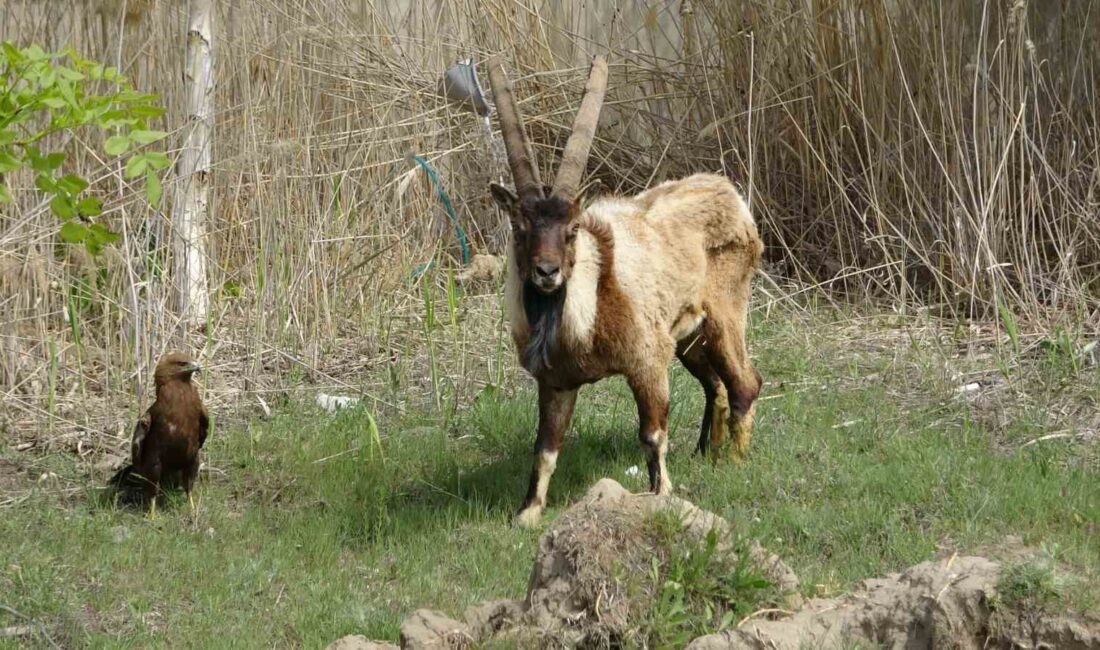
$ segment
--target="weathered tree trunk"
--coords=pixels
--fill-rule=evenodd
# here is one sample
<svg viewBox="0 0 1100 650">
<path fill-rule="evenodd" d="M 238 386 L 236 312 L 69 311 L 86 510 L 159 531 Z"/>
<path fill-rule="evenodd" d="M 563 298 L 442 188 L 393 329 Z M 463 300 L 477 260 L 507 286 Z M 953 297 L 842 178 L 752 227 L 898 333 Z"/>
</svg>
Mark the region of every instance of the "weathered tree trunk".
<svg viewBox="0 0 1100 650">
<path fill-rule="evenodd" d="M 205 321 L 208 307 L 206 264 L 205 225 L 208 209 L 214 105 L 213 22 L 212 0 L 191 0 L 185 78 L 187 109 L 186 138 L 176 168 L 179 180 L 173 209 L 174 277 L 178 310 L 184 325 Z"/>
</svg>

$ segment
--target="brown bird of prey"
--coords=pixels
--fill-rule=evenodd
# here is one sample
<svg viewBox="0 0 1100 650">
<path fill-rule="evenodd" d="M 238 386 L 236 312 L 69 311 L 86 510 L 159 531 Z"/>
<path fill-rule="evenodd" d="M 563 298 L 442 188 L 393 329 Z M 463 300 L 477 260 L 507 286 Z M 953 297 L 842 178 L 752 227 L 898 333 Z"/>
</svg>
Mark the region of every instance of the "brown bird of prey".
<svg viewBox="0 0 1100 650">
<path fill-rule="evenodd" d="M 173 352 L 161 358 L 156 367 L 154 376 L 156 399 L 136 424 L 131 444 L 132 462 L 117 472 L 111 481 L 121 490 L 135 491 L 140 489 L 145 501 L 149 503 L 149 515 L 155 518 L 157 497 L 162 479 L 179 472 L 192 512 L 195 508 L 191 493 L 200 464 L 199 451 L 207 438 L 209 423 L 207 414 L 195 385 L 191 381 L 192 375 L 202 369 L 187 353 Z"/>
</svg>

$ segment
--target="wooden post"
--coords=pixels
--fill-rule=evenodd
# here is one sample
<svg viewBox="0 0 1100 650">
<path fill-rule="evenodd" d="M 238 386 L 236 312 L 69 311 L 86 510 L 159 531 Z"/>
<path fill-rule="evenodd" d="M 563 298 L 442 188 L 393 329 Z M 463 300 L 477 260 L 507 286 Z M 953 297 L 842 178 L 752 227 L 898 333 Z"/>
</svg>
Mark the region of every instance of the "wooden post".
<svg viewBox="0 0 1100 650">
<path fill-rule="evenodd" d="M 206 266 L 205 224 L 208 212 L 214 103 L 213 36 L 212 0 L 190 0 L 190 16 L 184 77 L 187 106 L 186 138 L 176 166 L 178 181 L 172 216 L 174 253 L 174 278 L 178 311 L 184 326 L 206 321 L 208 298 Z"/>
</svg>

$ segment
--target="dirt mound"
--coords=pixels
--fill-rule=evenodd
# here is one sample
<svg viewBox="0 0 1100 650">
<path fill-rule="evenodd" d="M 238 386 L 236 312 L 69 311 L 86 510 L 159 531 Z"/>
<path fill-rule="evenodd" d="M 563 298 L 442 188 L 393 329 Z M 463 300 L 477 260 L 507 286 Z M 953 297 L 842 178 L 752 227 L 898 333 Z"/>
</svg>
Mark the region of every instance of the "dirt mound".
<svg viewBox="0 0 1100 650">
<path fill-rule="evenodd" d="M 636 639 L 638 628 L 659 596 L 671 553 L 680 548 L 705 550 L 709 536 L 714 546 L 709 568 L 737 566 L 738 558 L 727 521 L 674 496 L 633 495 L 612 479 L 603 479 L 593 486 L 584 499 L 560 516 L 541 538 L 524 605 L 525 623 L 539 631 L 540 636 L 577 645 L 602 647 Z M 746 545 L 747 562 L 775 587 L 776 594 L 795 597 L 798 585 L 795 574 L 777 557 L 753 542 Z"/>
<path fill-rule="evenodd" d="M 899 573 L 864 581 L 848 596 L 804 602 L 797 594 L 797 577 L 779 558 L 752 542 L 738 544 L 727 521 L 680 498 L 631 494 L 613 480 L 603 478 L 577 503 L 560 516 L 541 537 L 524 601 L 491 601 L 466 610 L 463 623 L 431 610 L 418 610 L 401 625 L 401 648 L 546 647 L 685 647 L 696 650 L 881 647 L 903 649 L 1055 648 L 1070 650 L 1100 650 L 1100 620 L 1050 613 L 1064 608 L 1052 606 L 1031 607 L 1026 599 L 1012 603 L 1005 596 L 1004 577 L 1012 573 L 1026 554 L 1018 547 L 1004 562 L 977 556 L 956 557 L 919 564 Z M 784 619 L 766 620 L 762 617 L 784 615 Z"/>
<path fill-rule="evenodd" d="M 794 650 L 807 647 L 828 648 L 874 647 L 920 649 L 1043 648 L 1073 650 L 1100 649 L 1100 622 L 1054 616 L 1020 616 L 1009 607 L 998 611 L 996 589 L 1003 565 L 982 557 L 968 556 L 919 564 L 902 572 L 862 582 L 854 592 L 840 598 L 810 600 L 803 608 L 784 620 L 747 622 L 738 628 L 698 638 L 688 646 L 689 650 Z"/>
</svg>

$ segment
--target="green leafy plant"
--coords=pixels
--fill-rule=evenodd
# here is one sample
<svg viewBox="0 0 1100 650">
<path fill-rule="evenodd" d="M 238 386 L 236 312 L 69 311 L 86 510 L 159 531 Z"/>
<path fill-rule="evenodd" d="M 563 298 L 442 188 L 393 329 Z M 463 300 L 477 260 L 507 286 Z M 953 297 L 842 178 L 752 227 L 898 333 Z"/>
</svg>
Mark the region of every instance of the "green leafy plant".
<svg viewBox="0 0 1100 650">
<path fill-rule="evenodd" d="M 126 78 L 115 69 L 83 58 L 71 49 L 49 54 L 36 44 L 20 49 L 9 41 L 0 42 L 0 206 L 14 202 L 7 178 L 27 170 L 34 176 L 34 186 L 48 197 L 50 210 L 63 221 L 58 232 L 63 242 L 83 244 L 93 256 L 119 236 L 94 219 L 103 213 L 100 199 L 86 194 L 90 183 L 78 174 L 64 172 L 66 139 L 85 127 L 112 133 L 103 143 L 103 151 L 108 159 L 126 156 L 124 174 L 127 179 L 143 178 L 145 196 L 151 205 L 158 205 L 163 191 L 158 173 L 171 165 L 165 153 L 145 148 L 167 136 L 166 132 L 150 129 L 148 121 L 162 116 L 165 110 L 156 104 L 158 96 L 133 90 Z"/>
<path fill-rule="evenodd" d="M 734 554 L 721 550 L 723 545 L 717 530 L 711 529 L 701 541 L 693 542 L 682 534 L 682 524 L 674 514 L 662 513 L 653 518 L 654 531 L 668 555 L 664 565 L 654 557 L 650 570 L 651 579 L 660 586 L 647 621 L 647 637 L 654 647 L 681 647 L 693 638 L 730 627 L 738 620 L 763 606 L 775 606 L 780 595 L 777 588 L 749 563 L 747 548 L 738 548 Z"/>
<path fill-rule="evenodd" d="M 1032 558 L 1008 565 L 999 578 L 996 587 L 996 594 L 999 599 L 999 604 L 1012 608 L 1035 610 L 1046 610 L 1058 603 L 1061 597 L 1062 586 L 1054 569 L 1053 562 L 1046 558 Z"/>
</svg>

